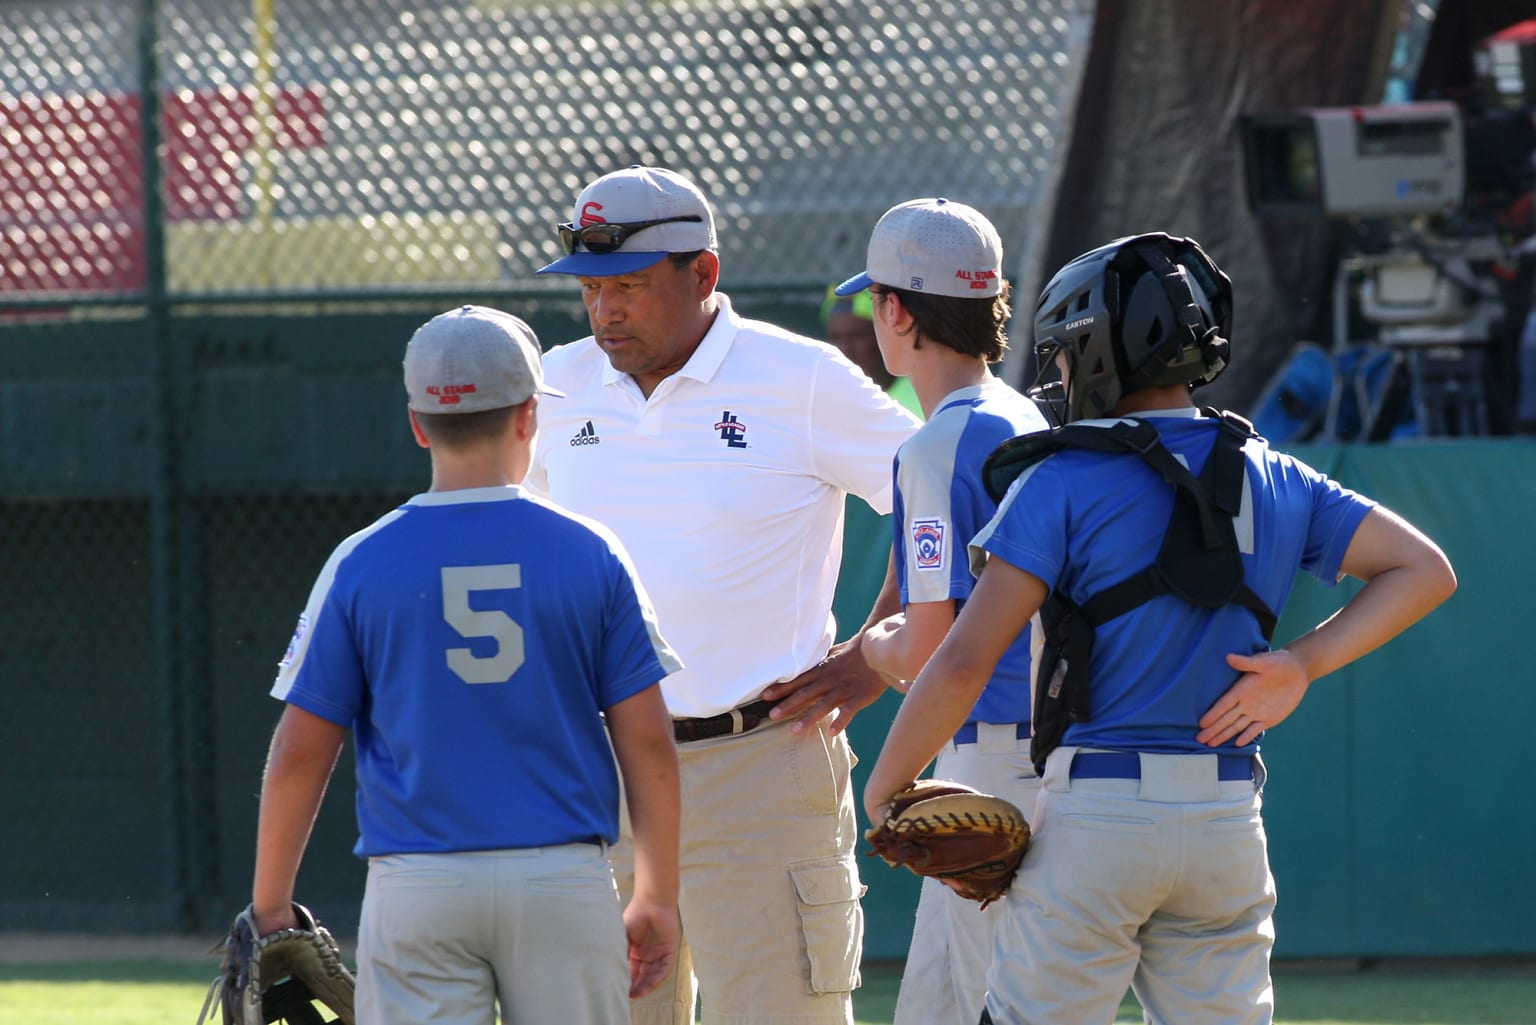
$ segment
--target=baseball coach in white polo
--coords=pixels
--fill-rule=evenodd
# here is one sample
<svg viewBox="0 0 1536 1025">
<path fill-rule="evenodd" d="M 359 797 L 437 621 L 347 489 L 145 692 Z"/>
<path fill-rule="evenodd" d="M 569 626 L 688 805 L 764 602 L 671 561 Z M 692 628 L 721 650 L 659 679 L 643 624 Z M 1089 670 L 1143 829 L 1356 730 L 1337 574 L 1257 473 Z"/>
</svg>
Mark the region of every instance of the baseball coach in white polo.
<svg viewBox="0 0 1536 1025">
<path fill-rule="evenodd" d="M 546 378 L 568 396 L 545 416 L 528 484 L 564 507 L 608 525 L 628 547 L 664 631 L 686 666 L 662 683 L 679 744 L 683 793 L 680 908 L 686 945 L 673 980 L 631 1009 L 640 1025 L 692 1023 L 696 990 L 705 1023 L 852 1023 L 850 991 L 858 985 L 863 929 L 851 752 L 843 729 L 886 685 L 851 644 L 834 647 L 832 604 L 839 566 L 845 494 L 857 494 L 882 514 L 890 510 L 892 457 L 918 422 L 832 346 L 738 315 L 717 287 L 720 273 L 713 210 L 695 184 L 670 170 L 636 166 L 603 176 L 580 192 L 570 221 L 557 228 L 565 255 L 539 272 L 576 277 L 593 334 L 545 354 Z M 874 612 L 897 612 L 895 589 L 887 587 Z M 622 889 L 628 843 L 614 850 Z"/>
</svg>

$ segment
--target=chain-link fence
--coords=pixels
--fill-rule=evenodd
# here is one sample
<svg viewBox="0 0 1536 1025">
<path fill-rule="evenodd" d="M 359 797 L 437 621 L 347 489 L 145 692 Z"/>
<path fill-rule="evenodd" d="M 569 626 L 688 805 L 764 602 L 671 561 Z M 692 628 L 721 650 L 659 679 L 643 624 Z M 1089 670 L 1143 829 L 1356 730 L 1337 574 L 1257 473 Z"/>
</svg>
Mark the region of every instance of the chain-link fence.
<svg viewBox="0 0 1536 1025">
<path fill-rule="evenodd" d="M 764 0 L 413 1 L 403 0 L 0 0 L 0 531 L 5 547 L 0 590 L 0 817 L 11 824 L 0 855 L 0 929 L 219 928 L 248 887 L 262 756 L 279 708 L 264 694 L 314 576 L 332 545 L 426 483 L 426 465 L 403 420 L 398 356 L 415 325 L 459 301 L 488 301 L 525 315 L 548 345 L 580 336 L 585 322 L 571 285 L 532 277 L 557 251 L 555 229 L 588 179 L 635 162 L 671 166 L 693 176 L 717 204 L 725 288 L 745 311 L 814 333 L 821 290 L 860 267 L 869 227 L 890 204 L 921 195 L 946 194 L 987 211 L 1016 255 L 1027 233 L 1032 192 L 1048 163 L 1072 38 L 1082 39 L 1082 0 L 839 2 Z M 351 856 L 351 780 L 344 765 L 327 800 L 301 881 L 301 890 L 344 923 L 362 876 Z"/>
<path fill-rule="evenodd" d="M 1072 0 L 1004 4 L 954 0 L 849 3 L 802 0 L 543 3 L 520 0 L 436 3 L 390 0 L 161 2 L 151 37 L 140 32 L 132 4 L 76 2 L 0 3 L 9 44 L 0 66 L 6 151 L 0 162 L 7 255 L 0 286 L 4 291 L 131 292 L 146 283 L 145 170 L 162 186 L 166 284 L 173 297 L 416 291 L 435 288 L 538 287 L 531 273 L 555 253 L 553 228 L 586 180 L 635 162 L 675 167 L 694 177 L 718 206 L 725 277 L 730 286 L 815 285 L 858 264 L 869 226 L 889 205 L 918 195 L 944 193 L 984 209 L 1013 244 L 1021 242 L 1033 183 L 1049 159 Z M 162 167 L 143 166 L 141 78 L 146 67 L 158 68 Z"/>
</svg>

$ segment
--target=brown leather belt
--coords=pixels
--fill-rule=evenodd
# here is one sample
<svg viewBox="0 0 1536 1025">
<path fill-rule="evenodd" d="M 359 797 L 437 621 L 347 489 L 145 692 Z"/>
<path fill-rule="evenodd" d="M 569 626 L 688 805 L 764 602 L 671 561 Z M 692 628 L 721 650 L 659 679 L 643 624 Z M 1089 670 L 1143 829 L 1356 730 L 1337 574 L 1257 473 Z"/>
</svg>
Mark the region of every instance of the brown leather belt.
<svg viewBox="0 0 1536 1025">
<path fill-rule="evenodd" d="M 772 721 L 769 717 L 769 711 L 777 702 L 759 700 L 711 717 L 673 719 L 675 739 L 679 744 L 727 735 L 744 734 Z"/>
</svg>

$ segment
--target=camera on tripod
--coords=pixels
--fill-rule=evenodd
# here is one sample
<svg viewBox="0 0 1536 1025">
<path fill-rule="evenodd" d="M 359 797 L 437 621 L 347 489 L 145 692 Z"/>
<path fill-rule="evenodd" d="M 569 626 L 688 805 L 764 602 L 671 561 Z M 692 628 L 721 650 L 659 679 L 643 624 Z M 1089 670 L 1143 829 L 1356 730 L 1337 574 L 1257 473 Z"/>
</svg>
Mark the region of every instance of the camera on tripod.
<svg viewBox="0 0 1536 1025">
<path fill-rule="evenodd" d="M 1481 435 L 1490 433 L 1488 351 L 1510 320 L 1499 274 L 1514 258 L 1494 218 L 1497 211 L 1530 188 L 1531 153 L 1536 140 L 1528 110 L 1471 111 L 1455 103 L 1434 101 L 1373 107 L 1315 108 L 1246 117 L 1242 127 L 1249 205 L 1258 216 L 1269 218 L 1325 218 L 1349 224 L 1351 231 L 1334 279 L 1332 347 L 1326 409 L 1313 419 L 1313 428 L 1332 438 L 1378 440 L 1409 435 Z M 1270 400 L 1284 383 L 1278 376 L 1266 393 Z M 1280 373 L 1290 373 L 1299 351 Z M 1317 364 L 1319 353 L 1304 354 Z"/>
</svg>

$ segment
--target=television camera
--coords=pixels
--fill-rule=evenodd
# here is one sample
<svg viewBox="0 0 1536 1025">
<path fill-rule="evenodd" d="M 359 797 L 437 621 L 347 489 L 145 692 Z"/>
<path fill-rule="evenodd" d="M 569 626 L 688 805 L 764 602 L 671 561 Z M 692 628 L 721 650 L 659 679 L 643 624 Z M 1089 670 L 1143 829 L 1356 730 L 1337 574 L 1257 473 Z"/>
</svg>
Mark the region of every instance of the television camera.
<svg viewBox="0 0 1536 1025">
<path fill-rule="evenodd" d="M 1456 103 L 1432 101 L 1388 106 L 1308 109 L 1246 117 L 1242 129 L 1249 207 L 1266 218 L 1326 218 L 1347 223 L 1352 231 L 1334 279 L 1333 344 L 1336 358 L 1355 341 L 1354 325 L 1365 322 L 1378 354 L 1364 395 L 1358 381 L 1348 382 L 1358 424 L 1337 425 L 1339 395 L 1333 395 L 1328 420 L 1334 434 L 1377 440 L 1400 434 L 1489 434 L 1488 349 L 1511 320 L 1499 273 L 1514 263 L 1514 254 L 1497 215 L 1531 187 L 1531 159 L 1536 140 L 1529 111 L 1503 108 L 1474 113 Z"/>
</svg>

